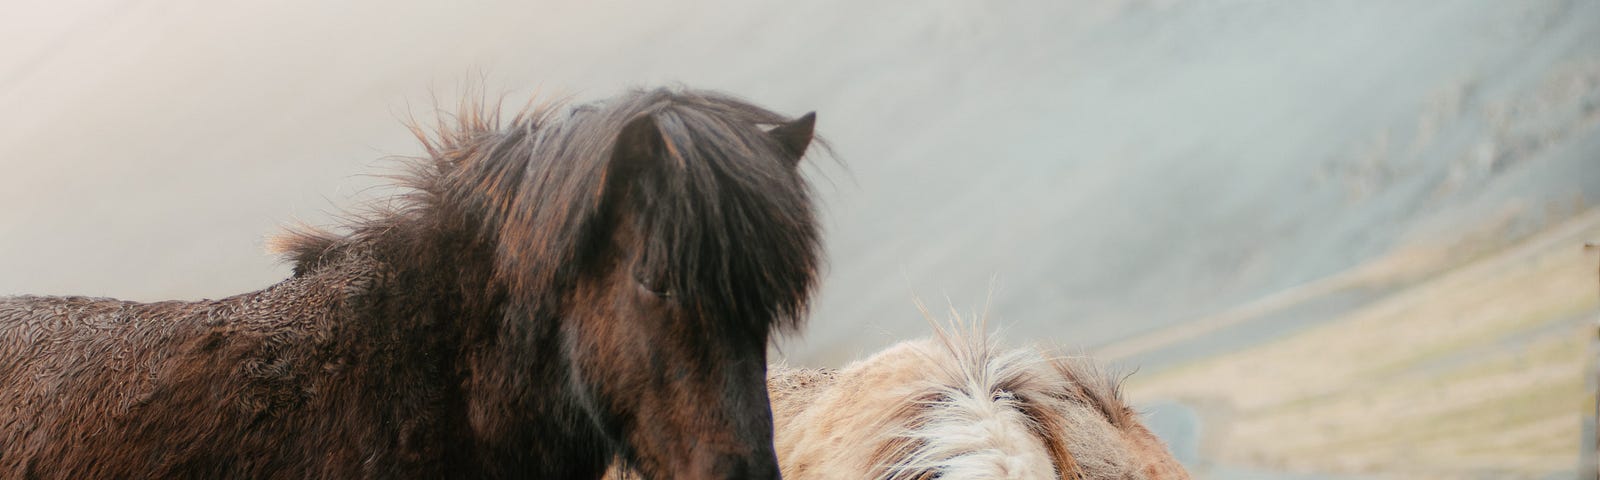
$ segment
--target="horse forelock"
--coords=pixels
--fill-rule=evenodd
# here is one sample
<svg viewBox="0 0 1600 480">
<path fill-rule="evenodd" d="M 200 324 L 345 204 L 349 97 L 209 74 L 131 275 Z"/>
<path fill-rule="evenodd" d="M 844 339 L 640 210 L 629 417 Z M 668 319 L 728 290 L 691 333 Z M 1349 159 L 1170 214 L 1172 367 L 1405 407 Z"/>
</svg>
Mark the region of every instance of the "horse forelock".
<svg viewBox="0 0 1600 480">
<path fill-rule="evenodd" d="M 1066 479 L 1143 478 L 1141 470 L 1150 467 L 1139 442 L 1155 442 L 1122 399 L 1118 379 L 1082 358 L 1053 358 L 1034 348 L 1003 350 L 980 328 L 963 329 L 940 327 L 935 338 L 910 345 L 926 360 L 922 368 L 931 373 L 911 407 L 896 410 L 888 421 L 877 457 L 877 478 L 898 479 L 933 478 L 989 478 L 1001 475 L 1028 477 L 1038 475 Z"/>
<path fill-rule="evenodd" d="M 381 235 L 403 224 L 420 225 L 420 235 L 467 232 L 493 248 L 496 275 L 511 291 L 550 296 L 569 287 L 595 263 L 589 260 L 604 249 L 616 209 L 629 210 L 639 223 L 648 268 L 661 274 L 688 298 L 704 299 L 704 308 L 722 311 L 727 319 L 768 318 L 776 328 L 792 328 L 803 315 L 820 261 L 818 233 L 807 187 L 760 125 L 782 124 L 787 118 L 736 98 L 710 92 L 662 89 L 632 92 L 606 101 L 569 108 L 561 101 L 534 104 L 502 126 L 499 111 L 480 102 L 464 102 L 453 115 L 443 116 L 433 131 L 411 126 L 428 155 L 404 160 L 405 173 L 393 177 L 411 192 L 348 219 L 346 235 L 313 228 L 295 228 L 271 240 L 268 247 L 294 263 L 297 273 L 314 267 L 338 246 Z M 610 163 L 618 133 L 626 123 L 645 114 L 655 119 L 668 151 L 658 166 L 619 172 Z M 636 189 L 631 195 L 618 195 L 618 188 Z M 619 183 L 612 175 L 637 177 Z"/>
<path fill-rule="evenodd" d="M 640 217 L 646 248 L 644 275 L 656 276 L 656 281 L 724 317 L 740 319 L 768 319 L 780 328 L 793 328 L 801 317 L 814 284 L 820 256 L 818 234 L 807 187 L 777 144 L 760 126 L 788 121 L 780 115 L 739 100 L 712 93 L 657 91 L 640 93 L 617 107 L 619 122 L 640 115 L 653 115 L 665 141 L 667 156 L 651 175 L 659 177 L 638 190 L 637 207 L 648 212 Z"/>
<path fill-rule="evenodd" d="M 1052 453 L 1027 414 L 1024 397 L 1018 392 L 1006 389 L 1022 387 L 1022 380 L 1030 375 L 1031 359 L 1027 350 L 1002 351 L 985 335 L 939 328 L 935 339 L 911 344 L 911 351 L 921 357 L 920 368 L 928 372 L 919 390 L 905 406 L 892 412 L 894 427 L 883 430 L 888 437 L 882 443 L 895 447 L 880 449 L 875 461 L 878 465 L 877 478 L 894 479 L 951 478 L 1043 478 L 1052 475 L 1056 469 Z"/>
</svg>

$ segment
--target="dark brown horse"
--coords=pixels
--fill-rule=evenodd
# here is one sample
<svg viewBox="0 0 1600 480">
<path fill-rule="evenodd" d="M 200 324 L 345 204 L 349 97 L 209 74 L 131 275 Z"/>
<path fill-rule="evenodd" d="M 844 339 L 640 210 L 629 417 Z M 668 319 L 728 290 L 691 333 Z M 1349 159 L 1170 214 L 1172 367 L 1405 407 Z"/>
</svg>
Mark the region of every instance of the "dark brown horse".
<svg viewBox="0 0 1600 480">
<path fill-rule="evenodd" d="M 617 456 L 653 478 L 776 478 L 778 473 L 765 379 L 765 349 L 774 330 L 796 327 L 812 289 L 819 260 L 818 233 L 806 186 L 795 167 L 812 139 L 813 115 L 792 120 L 733 98 L 708 92 L 662 90 L 636 93 L 573 109 L 537 108 L 500 127 L 495 114 L 470 107 L 425 143 L 429 155 L 416 161 L 405 183 L 416 190 L 393 208 L 345 225 L 341 235 L 313 229 L 291 233 L 278 244 L 294 264 L 293 277 L 262 290 L 218 300 L 146 303 L 79 297 L 0 297 L 0 478 L 448 478 L 489 477 L 594 478 Z"/>
</svg>

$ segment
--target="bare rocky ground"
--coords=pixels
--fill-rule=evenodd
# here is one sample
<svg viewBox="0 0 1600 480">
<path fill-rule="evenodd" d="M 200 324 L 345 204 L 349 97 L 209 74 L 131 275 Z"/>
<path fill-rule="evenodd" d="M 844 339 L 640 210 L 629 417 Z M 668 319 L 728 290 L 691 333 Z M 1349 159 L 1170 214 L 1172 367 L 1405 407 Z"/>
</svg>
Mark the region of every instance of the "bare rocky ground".
<svg viewBox="0 0 1600 480">
<path fill-rule="evenodd" d="M 262 239 L 285 223 L 336 224 L 338 209 L 386 197 L 384 156 L 419 152 L 399 121 L 413 116 L 426 120 L 474 84 L 518 107 L 526 97 L 591 99 L 631 86 L 670 82 L 726 90 L 794 115 L 815 109 L 839 159 L 811 164 L 825 208 L 831 265 L 807 332 L 783 341 L 777 355 L 794 365 L 832 366 L 928 331 L 910 301 L 914 295 L 990 312 L 1012 337 L 1095 351 L 1139 372 L 1135 397 L 1178 399 L 1201 414 L 1194 461 L 1226 478 L 1288 471 L 1486 476 L 1568 470 L 1578 442 L 1566 424 L 1575 341 L 1565 336 L 1570 312 L 1590 308 L 1557 245 L 1498 277 L 1443 281 L 1585 216 L 1600 194 L 1600 3 L 1581 1 L 1023 1 L 561 3 L 549 2 L 261 2 L 85 0 L 11 4 L 0 26 L 0 293 L 103 295 L 145 300 L 216 297 L 263 287 L 287 275 L 287 268 L 262 252 Z M 1449 412 L 1481 418 L 1466 430 L 1521 432 L 1496 444 L 1433 438 L 1483 438 L 1427 420 Z M 1501 420 L 1470 408 L 1512 405 L 1511 390 L 1532 413 Z M 1373 342 L 1360 336 L 1403 326 L 1415 342 Z M 1246 378 L 1231 367 L 1269 357 L 1281 364 Z M 1397 302 L 1432 309 L 1424 316 L 1372 314 Z M 1341 350 L 1295 356 L 1322 334 Z M 1456 393 L 1414 408 L 1401 401 L 1436 391 Z M 1423 465 L 1400 464 L 1392 450 L 1408 446 Z M 1392 371 L 1341 359 L 1393 359 Z M 1528 286 L 1559 277 L 1563 287 Z"/>
</svg>

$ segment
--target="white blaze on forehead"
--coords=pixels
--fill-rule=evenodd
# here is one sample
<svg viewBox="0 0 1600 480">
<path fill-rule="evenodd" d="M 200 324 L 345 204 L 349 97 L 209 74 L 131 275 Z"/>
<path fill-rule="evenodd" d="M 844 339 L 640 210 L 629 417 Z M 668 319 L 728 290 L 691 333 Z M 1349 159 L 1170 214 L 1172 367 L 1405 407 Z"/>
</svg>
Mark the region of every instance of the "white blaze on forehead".
<svg viewBox="0 0 1600 480">
<path fill-rule="evenodd" d="M 1063 478 L 1045 440 L 1046 435 L 1066 446 L 1077 472 L 1090 478 L 1139 478 L 1133 453 L 1122 432 L 1105 417 L 1101 405 L 1074 391 L 1101 386 L 1076 384 L 1073 379 L 1098 379 L 1098 372 L 1075 371 L 1076 375 L 1065 375 L 1058 368 L 1092 369 L 1082 362 L 1059 363 L 1034 348 L 1002 349 L 991 336 L 981 332 L 941 331 L 934 338 L 904 343 L 891 351 L 909 351 L 912 362 L 881 362 L 922 372 L 911 382 L 937 393 L 897 435 L 915 440 L 916 447 L 903 458 L 889 459 L 892 465 L 882 465 L 885 478 L 919 478 L 927 472 L 936 472 L 943 480 L 1009 478 Z M 1052 425 L 1028 414 L 1047 411 L 1060 420 Z"/>
<path fill-rule="evenodd" d="M 922 414 L 926 423 L 920 428 L 905 435 L 918 439 L 922 447 L 895 470 L 934 470 L 940 472 L 941 478 L 958 479 L 1054 478 L 1055 474 L 1050 455 L 1044 443 L 1030 427 L 1031 421 L 1021 409 L 1013 393 L 1000 390 L 992 381 L 985 381 L 989 374 L 968 378 L 957 387 L 940 388 L 941 397 L 928 405 Z M 944 356 L 939 346 L 926 342 L 918 349 L 931 360 Z"/>
</svg>

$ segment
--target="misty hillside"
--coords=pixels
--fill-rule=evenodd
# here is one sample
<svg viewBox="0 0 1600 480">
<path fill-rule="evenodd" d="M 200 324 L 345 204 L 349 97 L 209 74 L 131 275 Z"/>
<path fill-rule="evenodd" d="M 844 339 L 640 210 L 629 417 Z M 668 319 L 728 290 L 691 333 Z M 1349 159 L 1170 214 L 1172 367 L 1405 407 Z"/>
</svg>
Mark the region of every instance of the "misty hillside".
<svg viewBox="0 0 1600 480">
<path fill-rule="evenodd" d="M 287 222 L 333 223 L 330 211 L 390 193 L 364 174 L 385 173 L 384 155 L 417 153 L 399 120 L 430 114 L 430 98 L 455 96 L 462 84 L 481 83 L 518 106 L 530 94 L 600 97 L 625 86 L 674 82 L 735 92 L 792 114 L 816 110 L 841 162 L 815 162 L 828 220 L 831 267 L 810 331 L 784 350 L 798 360 L 833 361 L 924 329 L 908 301 L 913 294 L 980 309 L 994 279 L 993 313 L 1015 328 L 1072 344 L 1097 344 L 1172 323 L 1327 275 L 1407 241 L 1448 241 L 1458 230 L 1503 217 L 1531 225 L 1596 196 L 1600 172 L 1593 167 L 1597 42 L 1596 5 L 1586 2 L 1055 2 L 1012 4 L 819 2 L 787 6 L 781 16 L 754 4 L 703 2 L 696 8 L 636 7 L 624 18 L 594 7 L 256 5 L 243 10 L 210 4 L 106 2 L 95 8 L 35 7 L 5 21 L 0 103 L 10 112 L 0 133 L 0 200 L 11 207 L 0 211 L 0 291 L 110 295 L 139 299 L 215 297 L 263 286 L 283 276 L 287 267 L 260 253 L 261 238 Z"/>
</svg>

